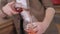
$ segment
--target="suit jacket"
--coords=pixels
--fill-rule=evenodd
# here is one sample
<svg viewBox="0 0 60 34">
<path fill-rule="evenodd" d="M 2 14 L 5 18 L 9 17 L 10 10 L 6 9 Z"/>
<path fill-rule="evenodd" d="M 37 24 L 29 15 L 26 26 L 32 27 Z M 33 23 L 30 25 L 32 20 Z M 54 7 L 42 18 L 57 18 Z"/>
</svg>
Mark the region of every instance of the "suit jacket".
<svg viewBox="0 0 60 34">
<path fill-rule="evenodd" d="M 38 19 L 38 21 L 43 21 L 44 17 L 45 17 L 45 8 L 48 8 L 48 7 L 53 7 L 53 4 L 52 4 L 51 0 L 41 0 L 43 4 L 41 4 L 41 2 L 39 0 L 29 0 L 29 6 L 30 6 L 30 10 L 32 15 L 33 14 Z M 50 24 L 49 28 L 46 31 L 44 34 L 59 34 L 57 33 L 57 29 L 53 22 Z M 44 8 L 44 7 L 46 7 Z M 56 32 L 54 33 L 54 32 Z"/>
<path fill-rule="evenodd" d="M 52 3 L 51 0 L 41 0 L 41 2 L 40 2 L 40 0 L 29 0 L 29 6 L 30 6 L 31 14 L 33 14 L 38 19 L 38 21 L 43 21 L 44 17 L 45 17 L 45 8 L 48 8 L 48 7 L 53 7 L 53 4 Z M 14 19 L 14 22 L 16 29 L 17 30 L 18 34 L 20 34 L 21 32 L 20 30 L 23 28 L 19 28 L 21 24 L 20 20 L 22 19 L 20 17 L 19 15 L 15 15 L 13 18 Z M 52 29 L 57 28 L 54 26 L 54 23 L 53 24 L 51 23 L 50 27 L 46 31 L 44 34 L 49 34 L 50 31 L 50 34 L 54 34 L 52 32 L 54 32 L 55 34 L 57 34 L 57 30 L 56 29 L 55 30 Z M 9 2 L 13 0 L 7 0 Z M 42 2 L 42 4 L 41 3 Z M 44 8 L 44 7 L 46 7 Z M 52 31 L 53 30 L 53 31 Z"/>
</svg>

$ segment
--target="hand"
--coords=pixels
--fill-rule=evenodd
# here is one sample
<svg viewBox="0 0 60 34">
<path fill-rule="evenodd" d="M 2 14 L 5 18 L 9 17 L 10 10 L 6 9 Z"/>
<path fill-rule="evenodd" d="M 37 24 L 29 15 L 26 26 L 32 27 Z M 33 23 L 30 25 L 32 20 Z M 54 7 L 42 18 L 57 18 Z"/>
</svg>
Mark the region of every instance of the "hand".
<svg viewBox="0 0 60 34">
<path fill-rule="evenodd" d="M 27 24 L 27 26 L 25 30 L 27 32 L 29 33 L 27 34 L 33 34 L 31 33 L 36 34 L 41 34 L 42 33 L 42 29 L 44 29 L 42 23 L 40 23 L 36 22 L 38 23 L 33 23 Z"/>
<path fill-rule="evenodd" d="M 16 2 L 12 1 L 14 2 L 11 2 L 6 5 L 2 8 L 3 12 L 10 16 L 15 15 L 13 14 L 18 14 L 18 11 L 17 13 L 14 7 L 14 3 Z"/>
</svg>

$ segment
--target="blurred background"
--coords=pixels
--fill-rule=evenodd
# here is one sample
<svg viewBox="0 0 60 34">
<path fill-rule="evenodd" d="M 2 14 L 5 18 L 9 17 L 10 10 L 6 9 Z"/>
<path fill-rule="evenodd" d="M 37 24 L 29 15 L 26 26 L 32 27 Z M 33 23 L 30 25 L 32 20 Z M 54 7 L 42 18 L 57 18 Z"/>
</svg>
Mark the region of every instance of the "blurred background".
<svg viewBox="0 0 60 34">
<path fill-rule="evenodd" d="M 57 32 L 55 32 L 55 29 L 52 30 L 52 34 L 55 34 L 57 33 L 60 34 L 60 0 L 52 0 L 53 5 L 56 11 L 56 13 L 52 22 L 54 23 L 54 25 L 56 26 Z M 2 15 L 0 17 L 0 34 L 5 34 L 6 33 L 6 34 L 9 34 L 10 33 L 10 34 L 14 34 L 10 32 L 13 32 L 14 26 L 13 26 L 13 23 L 11 22 L 12 21 L 12 19 L 4 20 L 1 17 Z M 8 2 L 10 2 L 11 0 L 9 1 L 9 0 L 0 0 L 0 12 L 2 7 L 5 6 Z M 51 28 L 54 28 L 53 25 L 51 25 Z M 51 31 L 49 32 L 50 33 Z M 46 34 L 48 34 L 46 33 Z M 49 29 L 49 28 L 48 28 Z M 51 29 L 50 30 L 51 30 Z"/>
</svg>

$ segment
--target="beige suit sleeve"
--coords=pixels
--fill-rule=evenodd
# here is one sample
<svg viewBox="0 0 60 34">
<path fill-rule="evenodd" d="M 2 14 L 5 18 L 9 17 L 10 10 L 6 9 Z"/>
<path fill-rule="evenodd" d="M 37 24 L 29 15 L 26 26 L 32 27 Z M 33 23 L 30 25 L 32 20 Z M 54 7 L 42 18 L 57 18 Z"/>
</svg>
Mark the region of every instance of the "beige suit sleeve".
<svg viewBox="0 0 60 34">
<path fill-rule="evenodd" d="M 7 15 L 3 14 L 3 13 L 0 9 L 0 18 L 2 18 L 6 16 Z"/>
<path fill-rule="evenodd" d="M 46 8 L 51 7 L 53 7 L 53 4 L 51 0 L 41 0 L 43 4 Z"/>
</svg>

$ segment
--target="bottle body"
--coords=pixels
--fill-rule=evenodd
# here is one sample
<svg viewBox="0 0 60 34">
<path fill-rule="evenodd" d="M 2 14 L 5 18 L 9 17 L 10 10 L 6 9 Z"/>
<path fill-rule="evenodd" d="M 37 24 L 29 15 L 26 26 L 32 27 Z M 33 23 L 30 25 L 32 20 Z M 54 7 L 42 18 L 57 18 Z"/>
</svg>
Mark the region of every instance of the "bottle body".
<svg viewBox="0 0 60 34">
<path fill-rule="evenodd" d="M 25 31 L 28 29 L 32 28 L 36 26 L 34 22 L 37 22 L 37 19 L 32 15 L 31 15 L 29 10 L 26 9 L 29 9 L 27 5 L 27 1 L 26 3 L 27 0 L 16 0 L 15 7 L 18 13 L 19 11 L 22 16 L 24 21 L 23 23 L 23 27 Z M 32 25 L 27 25 L 30 24 Z M 24 2 L 24 3 L 23 4 L 23 2 Z M 34 24 L 31 24 L 32 23 Z"/>
</svg>

